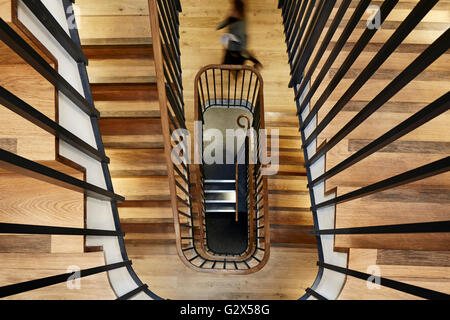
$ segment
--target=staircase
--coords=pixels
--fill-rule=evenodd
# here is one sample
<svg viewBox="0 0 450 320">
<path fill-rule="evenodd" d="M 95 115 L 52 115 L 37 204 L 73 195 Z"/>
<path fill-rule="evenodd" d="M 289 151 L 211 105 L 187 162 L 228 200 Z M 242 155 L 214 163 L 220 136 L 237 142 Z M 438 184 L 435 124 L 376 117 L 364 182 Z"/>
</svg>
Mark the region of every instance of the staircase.
<svg viewBox="0 0 450 320">
<path fill-rule="evenodd" d="M 81 13 L 79 17 L 81 24 L 80 34 L 83 51 L 89 60 L 88 73 L 94 101 L 100 113 L 99 126 L 103 139 L 106 155 L 111 159 L 110 170 L 113 184 L 117 192 L 123 195 L 127 200 L 119 205 L 119 212 L 122 229 L 126 234 L 125 243 L 128 253 L 133 254 L 136 247 L 148 245 L 173 245 L 175 240 L 168 179 L 167 165 L 164 153 L 164 146 L 155 70 L 150 24 L 148 0 L 136 1 L 131 6 L 124 6 L 121 1 L 100 1 L 94 6 L 91 1 L 76 1 Z M 92 30 L 101 30 L 93 34 Z"/>
<path fill-rule="evenodd" d="M 69 11 L 71 3 L 64 1 L 44 5 L 39 1 L 30 0 L 19 4 L 15 1 L 2 1 L 0 8 L 1 43 L 0 53 L 2 57 L 1 104 L 0 152 L 1 156 L 0 183 L 2 194 L 0 209 L 0 259 L 3 263 L 0 278 L 0 297 L 15 300 L 46 299 L 114 299 L 132 290 L 132 296 L 141 294 L 147 288 L 136 278 L 132 279 L 131 262 L 124 256 L 111 257 L 111 245 L 120 247 L 121 232 L 112 225 L 92 223 L 92 213 L 94 206 L 97 219 L 113 219 L 111 212 L 116 202 L 123 199 L 109 188 L 106 173 L 102 174 L 102 167 L 107 171 L 109 159 L 104 155 L 101 142 L 96 134 L 98 112 L 89 100 L 88 91 L 83 90 L 83 75 L 86 59 L 77 43 L 76 30 L 66 34 L 67 22 L 64 13 Z M 129 282 L 117 286 L 116 276 L 128 278 Z M 109 247 L 100 245 L 105 240 L 109 238 Z M 112 270 L 116 275 L 107 275 Z"/>
<path fill-rule="evenodd" d="M 239 167 L 215 175 L 192 164 L 171 162 L 171 152 L 176 144 L 170 138 L 175 129 L 186 128 L 193 132 L 193 122 L 199 115 L 195 75 L 205 66 L 220 63 L 223 54 L 214 25 L 226 16 L 228 6 L 209 1 L 183 0 L 183 13 L 179 0 L 96 1 L 76 0 L 81 10 L 77 20 L 80 32 L 69 26 L 72 1 L 0 1 L 0 120 L 0 298 L 11 299 L 175 299 L 404 299 L 449 299 L 449 143 L 449 3 L 435 0 L 382 1 L 322 0 L 279 0 L 277 12 L 271 0 L 246 0 L 249 47 L 263 64 L 264 93 L 255 101 L 265 106 L 257 119 L 272 133 L 269 156 L 280 158 L 277 174 L 260 178 L 258 165 L 248 167 L 249 206 L 235 187 L 242 175 Z M 255 227 L 255 252 L 246 261 L 239 255 L 247 238 L 241 235 Z M 380 6 L 381 28 L 368 28 L 367 22 L 373 23 L 369 5 Z M 255 210 L 256 223 L 246 217 L 245 209 Z M 216 228 L 216 238 L 203 231 Z M 233 237 L 232 246 L 224 246 L 228 237 Z"/>
<path fill-rule="evenodd" d="M 448 74 L 435 77 L 445 68 L 448 50 L 448 17 L 440 19 L 439 14 L 448 9 L 448 3 L 437 1 L 420 1 L 408 2 L 386 1 L 380 4 L 382 28 L 369 29 L 366 24 L 369 1 L 280 1 L 291 70 L 290 86 L 294 88 L 303 143 L 316 232 L 321 257 L 318 265 L 325 274 L 318 276 L 342 282 L 342 292 L 335 292 L 324 282 L 316 281 L 303 298 L 310 299 L 448 299 L 449 287 L 448 271 L 449 243 L 448 215 L 449 174 L 448 141 L 441 133 L 448 131 L 449 116 L 448 109 Z M 378 281 L 377 288 L 364 283 L 373 273 Z M 305 31 L 301 41 L 295 35 Z M 309 29 L 303 29 L 310 20 Z"/>
</svg>

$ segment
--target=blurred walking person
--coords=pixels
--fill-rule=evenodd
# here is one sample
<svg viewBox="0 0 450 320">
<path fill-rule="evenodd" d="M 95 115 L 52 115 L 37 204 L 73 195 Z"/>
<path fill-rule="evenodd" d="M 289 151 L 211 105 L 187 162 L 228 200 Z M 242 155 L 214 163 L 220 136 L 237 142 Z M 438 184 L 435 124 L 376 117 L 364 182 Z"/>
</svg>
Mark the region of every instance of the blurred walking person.
<svg viewBox="0 0 450 320">
<path fill-rule="evenodd" d="M 245 20 L 245 6 L 242 0 L 233 0 L 232 9 L 228 18 L 222 22 L 217 26 L 217 30 L 220 30 L 228 26 L 228 33 L 223 35 L 220 42 L 225 46 L 226 50 L 223 64 L 242 65 L 248 60 L 254 63 L 254 67 L 258 68 L 262 66 L 260 62 L 248 52 L 247 47 L 246 18 Z"/>
</svg>

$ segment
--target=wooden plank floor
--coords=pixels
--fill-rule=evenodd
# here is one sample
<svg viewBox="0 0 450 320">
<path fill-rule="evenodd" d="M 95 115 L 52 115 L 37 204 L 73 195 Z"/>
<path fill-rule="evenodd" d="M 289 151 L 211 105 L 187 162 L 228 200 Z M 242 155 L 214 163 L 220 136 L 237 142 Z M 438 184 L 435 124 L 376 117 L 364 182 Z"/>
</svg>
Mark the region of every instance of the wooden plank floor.
<svg viewBox="0 0 450 320">
<path fill-rule="evenodd" d="M 297 299 L 304 294 L 304 288 L 310 286 L 316 275 L 317 271 L 315 264 L 317 257 L 317 251 L 313 248 L 303 248 L 271 247 L 271 257 L 267 264 L 261 271 L 246 276 L 236 275 L 200 273 L 189 268 L 182 263 L 176 253 L 174 245 L 155 245 L 146 247 L 139 246 L 133 247 L 127 246 L 127 250 L 133 261 L 133 267 L 143 282 L 147 282 L 153 291 L 165 298 L 172 299 L 226 299 Z"/>
<path fill-rule="evenodd" d="M 390 250 L 362 249 L 350 249 L 349 269 L 371 274 L 374 267 L 378 267 L 379 275 L 388 279 L 399 281 L 448 294 L 450 293 L 450 285 L 449 252 L 430 251 L 426 252 L 420 251 Z M 351 277 L 347 277 L 345 286 L 339 297 L 340 300 L 354 300 L 358 299 L 369 300 L 413 300 L 421 298 L 389 288 L 381 286 L 377 289 L 373 289 L 367 285 L 366 281 Z"/>
</svg>

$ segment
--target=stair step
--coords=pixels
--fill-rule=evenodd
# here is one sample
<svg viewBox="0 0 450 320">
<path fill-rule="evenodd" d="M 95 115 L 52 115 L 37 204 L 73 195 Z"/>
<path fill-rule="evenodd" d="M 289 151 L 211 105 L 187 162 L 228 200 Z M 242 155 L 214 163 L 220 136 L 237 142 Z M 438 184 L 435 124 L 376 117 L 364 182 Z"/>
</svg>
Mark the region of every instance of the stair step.
<svg viewBox="0 0 450 320">
<path fill-rule="evenodd" d="M 152 83 L 95 83 L 97 84 L 91 84 L 92 93 L 94 101 L 158 101 L 158 96 L 156 84 Z"/>
<path fill-rule="evenodd" d="M 270 227 L 270 239 L 271 243 L 278 244 L 286 244 L 309 245 L 313 245 L 316 243 L 315 236 L 308 233 L 314 230 L 313 226 L 280 225 L 271 224 Z"/>
<path fill-rule="evenodd" d="M 159 243 L 159 244 L 164 243 L 175 243 L 175 233 L 165 233 L 167 232 L 159 233 L 133 233 L 129 232 L 131 233 L 126 233 L 124 239 L 126 244 L 131 243 L 133 243 L 133 241 L 148 241 L 152 242 L 156 244 Z"/>
<path fill-rule="evenodd" d="M 269 207 L 270 217 L 270 222 L 274 224 L 280 224 L 304 226 L 310 226 L 314 223 L 313 219 L 312 214 L 308 208 L 304 208 L 303 210 L 299 210 L 302 208 L 294 208 L 295 210 L 289 210 L 293 208 L 274 207 Z"/>
<path fill-rule="evenodd" d="M 102 136 L 117 135 L 162 135 L 161 122 L 159 119 L 147 118 L 133 119 L 135 118 L 106 118 L 99 120 L 99 125 Z"/>
<path fill-rule="evenodd" d="M 236 211 L 234 203 L 206 203 L 206 208 L 205 212 L 234 212 Z"/>
<path fill-rule="evenodd" d="M 2 201 L 0 201 L 0 223 L 43 225 L 62 227 L 84 228 L 84 195 L 80 193 L 46 182 L 11 172 L 0 170 L 0 188 L 2 192 Z M 29 251 L 30 241 L 42 241 L 41 245 L 32 244 L 40 252 L 49 250 L 54 253 L 75 252 L 84 252 L 84 244 L 83 237 L 75 236 L 52 235 L 44 237 L 40 235 L 31 235 L 29 236 L 5 236 L 1 237 L 3 251 L 7 251 L 7 243 L 20 252 Z M 70 171 L 74 177 L 83 180 L 84 172 L 73 169 Z M 59 162 L 43 162 L 51 167 L 60 168 L 66 167 Z M 12 239 L 25 241 L 11 244 Z"/>
<path fill-rule="evenodd" d="M 227 192 L 219 193 L 216 192 L 212 193 L 206 193 L 205 196 L 205 202 L 208 203 L 236 203 L 236 196 L 235 192 Z"/>
<path fill-rule="evenodd" d="M 92 60 L 118 58 L 122 59 L 127 58 L 127 59 L 136 58 L 146 58 L 153 59 L 153 46 L 150 44 L 142 44 L 140 45 L 88 45 L 82 46 L 83 52 L 90 61 Z"/>
<path fill-rule="evenodd" d="M 143 233 L 147 234 L 158 233 L 156 234 L 163 233 L 174 233 L 174 226 L 173 222 L 171 223 L 123 223 L 121 224 L 122 230 L 126 233 Z"/>
<path fill-rule="evenodd" d="M 151 149 L 156 148 L 163 148 L 163 140 L 160 119 L 150 118 L 106 118 L 99 120 L 99 126 L 104 142 L 105 148 L 133 148 L 142 149 L 147 148 Z"/>
<path fill-rule="evenodd" d="M 173 223 L 173 215 L 171 207 L 153 207 L 119 207 L 119 214 L 121 223 L 126 223 L 130 224 L 137 223 Z"/>
<path fill-rule="evenodd" d="M 101 118 L 121 118 L 125 117 L 142 118 L 160 118 L 160 109 L 158 101 L 146 102 L 148 101 L 96 101 L 95 105 L 97 109 L 100 113 Z"/>
<path fill-rule="evenodd" d="M 421 181 L 418 186 L 414 183 L 409 184 L 377 193 L 358 199 L 338 204 L 336 211 L 336 228 L 344 228 L 413 223 L 440 221 L 448 221 L 448 209 L 450 200 L 448 191 L 441 190 L 432 186 L 425 188 L 422 184 L 433 177 Z M 418 233 L 414 234 L 379 234 L 357 235 L 335 235 L 335 248 L 374 248 L 408 250 L 447 250 L 450 239 L 450 233 Z M 445 173 L 434 178 L 441 178 L 442 182 L 450 180 L 450 173 Z M 351 188 L 340 187 L 342 193 L 353 189 Z"/>
<path fill-rule="evenodd" d="M 428 252 L 424 255 L 419 251 L 387 250 L 365 249 L 350 249 L 349 256 L 349 264 L 348 268 L 354 270 L 366 273 L 373 273 L 373 269 L 369 271 L 369 267 L 377 266 L 378 267 L 382 277 L 445 293 L 450 295 L 450 283 L 448 259 L 448 252 Z M 352 277 L 347 277 L 347 280 L 339 298 L 345 300 L 376 300 L 381 299 L 398 300 L 421 299 L 421 298 L 396 290 L 381 285 L 377 290 L 369 289 L 366 283 L 366 281 Z M 418 255 L 418 260 L 413 257 Z M 438 256 L 436 261 L 433 257 Z M 445 261 L 440 257 L 443 256 Z M 389 257 L 382 257 L 388 255 Z"/>
<path fill-rule="evenodd" d="M 288 193 L 284 192 L 278 193 L 269 193 L 269 205 L 272 207 L 279 207 L 300 208 L 304 208 L 309 209 L 310 197 L 309 192 L 305 191 L 301 191 L 294 193 Z"/>
<path fill-rule="evenodd" d="M 268 177 L 268 190 L 293 191 L 310 191 L 307 187 L 308 180 L 306 176 L 294 176 L 296 177 L 272 175 Z"/>
<path fill-rule="evenodd" d="M 116 193 L 120 194 L 125 197 L 129 201 L 152 201 L 156 200 L 161 201 L 161 200 L 166 201 L 171 199 L 169 188 L 169 184 L 167 176 L 138 176 L 136 177 L 121 177 L 113 178 L 113 183 Z"/>
<path fill-rule="evenodd" d="M 113 45 L 119 45 L 152 44 L 150 25 L 150 21 L 148 15 L 148 10 L 142 15 L 119 15 L 107 15 L 103 14 L 95 15 L 83 15 L 83 12 L 90 12 L 89 9 L 85 10 L 83 9 L 87 5 L 83 3 L 79 5 L 81 17 L 78 21 L 78 27 L 82 44 L 83 45 L 102 45 L 106 44 Z M 94 28 L 91 26 L 97 26 Z"/>
<path fill-rule="evenodd" d="M 105 152 L 111 160 L 111 162 L 109 166 L 112 177 L 131 176 L 140 176 L 159 175 L 157 176 L 167 175 L 167 167 L 165 155 L 163 149 L 106 149 Z"/>
<path fill-rule="evenodd" d="M 203 182 L 205 182 L 205 184 L 221 184 L 236 183 L 236 180 L 229 180 L 213 179 L 207 179 Z"/>
<path fill-rule="evenodd" d="M 109 58 L 107 59 L 93 59 L 89 61 L 88 70 L 90 83 L 156 83 L 156 73 L 153 59 L 149 58 Z"/>
<path fill-rule="evenodd" d="M 77 266 L 81 270 L 105 265 L 105 258 L 103 252 L 92 252 L 90 253 L 75 253 L 65 254 L 43 253 L 0 253 L 0 259 L 2 262 L 2 268 L 0 271 L 0 286 L 3 286 L 60 274 L 67 273 L 69 266 Z M 108 278 L 106 273 L 101 273 L 84 278 L 81 282 L 81 287 L 76 290 L 70 290 L 67 286 L 66 282 L 14 295 L 6 298 L 16 300 L 40 300 L 44 299 L 55 300 L 73 300 L 77 299 L 90 300 L 94 300 L 100 297 L 103 299 L 115 299 L 116 297 L 109 283 Z"/>
</svg>

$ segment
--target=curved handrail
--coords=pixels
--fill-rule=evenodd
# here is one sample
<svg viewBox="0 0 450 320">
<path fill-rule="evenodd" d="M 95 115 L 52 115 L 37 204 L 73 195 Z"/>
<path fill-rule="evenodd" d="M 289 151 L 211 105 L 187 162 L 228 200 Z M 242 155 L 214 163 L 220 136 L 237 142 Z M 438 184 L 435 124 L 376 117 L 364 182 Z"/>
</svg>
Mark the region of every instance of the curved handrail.
<svg viewBox="0 0 450 320">
<path fill-rule="evenodd" d="M 230 107 L 238 107 L 245 108 L 258 117 L 254 122 L 262 129 L 264 125 L 263 82 L 261 74 L 255 69 L 249 66 L 227 65 L 209 65 L 200 69 L 196 76 L 194 91 L 195 115 L 194 119 L 198 121 L 204 122 L 203 113 L 210 108 L 221 105 L 218 100 Z M 248 269 L 225 269 L 227 273 L 247 274 L 258 271 L 267 263 L 270 253 L 270 235 L 267 227 L 265 231 L 263 244 L 264 248 L 257 245 L 262 237 L 258 238 L 258 233 L 262 232 L 259 226 L 264 225 L 269 226 L 268 221 L 268 208 L 267 177 L 262 177 L 260 181 L 262 184 L 262 199 L 258 199 L 260 207 L 263 211 L 262 217 L 256 216 L 250 220 L 250 228 L 254 229 L 250 236 L 255 238 L 250 243 L 245 253 L 239 256 L 209 255 L 203 258 L 208 261 L 242 263 L 246 265 Z M 228 89 L 223 88 L 224 71 L 230 81 L 233 70 L 235 73 L 235 84 L 233 88 L 228 80 Z M 202 179 L 203 177 L 202 170 L 200 165 L 196 165 L 197 185 L 202 187 L 203 183 Z M 251 88 L 252 80 L 248 83 L 246 90 L 247 99 L 244 100 L 244 86 L 245 74 L 249 72 L 249 77 L 254 80 L 255 85 Z M 201 218 L 203 218 L 203 195 L 200 191 L 198 202 L 198 208 Z M 243 79 L 241 79 L 240 94 L 239 96 L 237 85 L 238 81 L 237 76 L 238 72 L 243 72 Z M 223 270 L 211 269 L 205 269 L 194 266 L 194 269 L 201 271 L 209 271 L 224 272 Z M 251 267 L 246 263 L 253 258 L 258 262 L 256 266 Z M 219 91 L 216 85 L 216 70 L 221 79 Z M 200 251 L 208 253 L 208 249 L 202 240 Z M 209 70 L 212 75 L 212 89 L 207 79 Z M 200 223 L 200 235 L 205 234 L 205 229 L 203 223 Z M 254 256 L 259 251 L 263 252 L 262 258 L 259 259 Z M 204 88 L 202 82 L 202 75 L 204 75 L 206 80 Z M 205 100 L 204 92 L 208 92 L 208 99 Z M 195 137 L 199 140 L 202 141 L 202 137 Z M 249 97 L 251 97 L 251 103 L 249 103 Z"/>
</svg>

